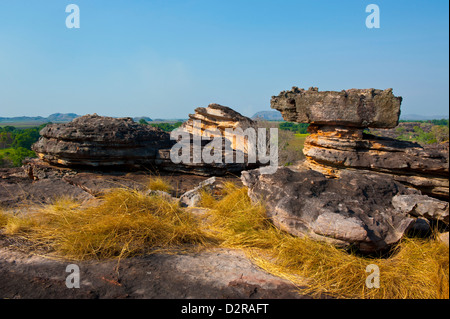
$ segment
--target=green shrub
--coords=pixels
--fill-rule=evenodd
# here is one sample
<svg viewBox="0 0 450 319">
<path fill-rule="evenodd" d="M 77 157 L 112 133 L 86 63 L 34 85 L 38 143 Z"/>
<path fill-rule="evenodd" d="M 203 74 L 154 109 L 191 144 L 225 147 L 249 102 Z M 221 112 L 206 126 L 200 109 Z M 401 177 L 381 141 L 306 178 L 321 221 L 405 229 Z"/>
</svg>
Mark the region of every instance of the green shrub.
<svg viewBox="0 0 450 319">
<path fill-rule="evenodd" d="M 166 123 L 150 124 L 151 126 L 159 128 L 163 130 L 163 131 L 170 132 L 181 126 L 184 123 L 182 122 L 177 122 L 175 123 Z"/>
<path fill-rule="evenodd" d="M 294 132 L 300 134 L 307 134 L 308 132 L 307 130 L 309 126 L 309 124 L 305 123 L 297 123 L 287 122 L 283 122 L 279 124 L 279 129 L 282 130 L 286 130 Z"/>
</svg>

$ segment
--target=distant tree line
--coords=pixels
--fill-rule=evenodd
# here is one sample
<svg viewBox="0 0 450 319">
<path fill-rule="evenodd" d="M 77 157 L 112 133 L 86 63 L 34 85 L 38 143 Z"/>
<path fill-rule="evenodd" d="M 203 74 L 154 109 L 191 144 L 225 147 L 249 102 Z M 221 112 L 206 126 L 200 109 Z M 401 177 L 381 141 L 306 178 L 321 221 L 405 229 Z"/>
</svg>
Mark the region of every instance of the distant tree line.
<svg viewBox="0 0 450 319">
<path fill-rule="evenodd" d="M 9 148 L 11 147 L 14 148 L 22 147 L 27 149 L 31 149 L 31 145 L 35 143 L 40 137 L 39 133 L 41 129 L 45 127 L 48 124 L 43 124 L 38 127 L 29 128 L 25 129 L 21 129 L 11 126 L 0 127 L 0 149 Z"/>
<path fill-rule="evenodd" d="M 170 132 L 181 126 L 184 123 L 182 122 L 178 122 L 174 123 L 166 123 L 150 124 L 151 126 L 156 127 L 157 127 L 163 130 L 163 131 Z"/>
<path fill-rule="evenodd" d="M 410 122 L 417 123 L 429 123 L 434 125 L 445 126 L 449 127 L 449 120 L 447 119 L 435 119 L 433 120 L 401 120 L 398 122 L 403 123 L 412 123 Z"/>
<path fill-rule="evenodd" d="M 0 167 L 9 166 L 20 166 L 25 158 L 30 157 L 34 157 L 37 155 L 31 150 L 31 146 L 40 138 L 39 131 L 48 124 L 43 124 L 38 127 L 24 129 L 20 129 L 13 126 L 0 127 Z"/>
<path fill-rule="evenodd" d="M 139 119 L 139 123 L 143 125 L 151 125 L 152 127 L 156 127 L 161 129 L 166 132 L 170 132 L 179 127 L 183 124 L 183 122 L 169 123 L 148 123 L 145 119 L 141 119 L 140 121 Z"/>
<path fill-rule="evenodd" d="M 449 120 L 445 119 L 439 120 L 413 121 L 400 121 L 406 123 L 414 123 L 412 130 L 412 132 L 407 130 L 404 126 L 400 126 L 396 128 L 396 132 L 399 134 L 398 139 L 403 140 L 414 141 L 423 144 L 427 144 L 440 143 L 444 142 L 449 141 Z"/>
<path fill-rule="evenodd" d="M 308 130 L 309 124 L 307 123 L 297 123 L 287 122 L 283 122 L 279 124 L 279 129 L 282 130 L 287 130 L 295 133 L 302 134 L 306 134 L 308 133 L 307 128 Z"/>
</svg>

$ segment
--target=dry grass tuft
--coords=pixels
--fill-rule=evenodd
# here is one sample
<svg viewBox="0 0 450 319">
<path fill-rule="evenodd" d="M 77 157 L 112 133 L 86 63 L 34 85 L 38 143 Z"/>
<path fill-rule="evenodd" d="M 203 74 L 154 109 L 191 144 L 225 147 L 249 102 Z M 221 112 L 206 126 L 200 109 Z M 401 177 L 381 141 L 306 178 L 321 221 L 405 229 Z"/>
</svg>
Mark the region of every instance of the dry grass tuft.
<svg viewBox="0 0 450 319">
<path fill-rule="evenodd" d="M 81 208 L 77 203 L 67 199 L 61 199 L 52 205 L 46 206 L 36 213 L 25 216 L 10 218 L 4 227 L 7 233 L 19 235 L 26 238 L 34 244 L 52 249 L 59 255 L 76 260 L 120 258 L 133 255 L 178 247 L 188 244 L 200 244 L 207 240 L 194 217 L 179 208 L 177 202 L 171 202 L 157 195 L 147 196 L 137 191 L 124 189 L 116 189 L 106 194 L 103 198 L 101 203 L 95 207 Z"/>
<path fill-rule="evenodd" d="M 153 176 L 155 177 L 151 177 L 149 182 L 147 186 L 149 188 L 148 189 L 156 191 L 163 191 L 169 193 L 173 190 L 172 186 L 170 185 L 168 181 L 167 181 L 161 177 L 157 176 Z"/>
<path fill-rule="evenodd" d="M 6 226 L 8 222 L 8 217 L 5 212 L 1 209 L 0 210 L 0 228 L 2 228 Z"/>
<path fill-rule="evenodd" d="M 225 183 L 223 191 L 223 197 L 218 200 L 207 192 L 203 192 L 199 206 L 211 209 L 208 218 L 209 224 L 205 226 L 208 230 L 213 232 L 221 242 L 221 246 L 236 248 L 267 248 L 272 246 L 273 241 L 277 239 L 281 236 L 281 232 L 274 227 L 266 216 L 263 204 L 256 205 L 252 205 L 251 201 L 247 194 L 247 189 L 238 187 L 232 183 Z"/>
</svg>

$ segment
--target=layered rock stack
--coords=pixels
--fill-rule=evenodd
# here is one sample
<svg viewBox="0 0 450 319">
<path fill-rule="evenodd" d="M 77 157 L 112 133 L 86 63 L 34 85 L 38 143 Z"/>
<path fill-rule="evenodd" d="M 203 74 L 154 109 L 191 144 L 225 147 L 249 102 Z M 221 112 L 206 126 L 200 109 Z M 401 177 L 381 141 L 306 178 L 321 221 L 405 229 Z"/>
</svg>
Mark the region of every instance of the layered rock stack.
<svg viewBox="0 0 450 319">
<path fill-rule="evenodd" d="M 369 89 L 356 89 L 344 90 L 340 92 L 326 91 L 319 92 L 317 88 L 311 88 L 306 90 L 295 87 L 290 91 L 285 91 L 271 98 L 271 107 L 281 112 L 285 120 L 300 123 L 310 123 L 309 132 L 311 133 L 305 141 L 304 153 L 306 157 L 306 166 L 330 177 L 339 177 L 344 170 L 357 170 L 391 177 L 407 186 L 415 188 L 428 195 L 439 198 L 449 200 L 449 157 L 448 144 L 427 147 L 423 147 L 416 143 L 406 142 L 388 138 L 377 137 L 363 132 L 367 128 L 376 128 L 383 129 L 393 128 L 398 125 L 402 98 L 393 95 L 392 89 L 383 90 Z"/>
<path fill-rule="evenodd" d="M 246 129 L 251 128 L 257 129 L 256 122 L 247 117 L 244 116 L 228 107 L 217 104 L 210 104 L 207 108 L 201 107 L 195 109 L 195 114 L 189 114 L 189 120 L 185 122 L 182 126 L 183 129 L 194 135 L 202 136 L 204 138 L 211 138 L 218 134 L 218 133 L 227 139 L 226 132 L 227 129 L 232 130 L 236 133 L 237 138 L 229 139 L 230 145 L 232 149 L 248 153 L 248 145 L 243 138 L 239 138 L 242 136 Z"/>
<path fill-rule="evenodd" d="M 104 117 L 94 114 L 78 118 L 69 123 L 48 125 L 40 132 L 41 138 L 32 147 L 40 159 L 50 164 L 72 168 L 82 167 L 87 168 L 126 169 L 138 169 L 145 168 L 183 173 L 191 173 L 204 176 L 219 175 L 230 173 L 236 174 L 245 169 L 257 167 L 257 164 L 241 163 L 225 163 L 225 152 L 231 152 L 233 157 L 236 157 L 237 150 L 230 147 L 230 142 L 222 138 L 222 163 L 206 163 L 202 160 L 198 161 L 194 160 L 193 143 L 194 136 L 190 133 L 190 140 L 185 141 L 190 151 L 190 162 L 174 163 L 170 157 L 171 150 L 179 140 L 171 139 L 171 134 L 160 129 L 147 125 L 136 124 L 131 118 L 120 118 Z M 201 143 L 201 151 L 210 142 L 205 138 Z M 236 118 L 234 124 L 239 123 L 240 118 Z M 213 128 L 210 122 L 208 128 Z"/>
<path fill-rule="evenodd" d="M 170 148 L 173 144 L 168 134 L 160 129 L 135 123 L 131 118 L 121 118 L 103 117 L 95 114 L 81 117 L 76 119 L 71 122 L 62 124 L 50 124 L 40 131 L 41 139 L 31 147 L 43 161 L 53 164 L 71 167 L 81 166 L 86 167 L 136 167 L 154 164 L 160 150 Z"/>
</svg>

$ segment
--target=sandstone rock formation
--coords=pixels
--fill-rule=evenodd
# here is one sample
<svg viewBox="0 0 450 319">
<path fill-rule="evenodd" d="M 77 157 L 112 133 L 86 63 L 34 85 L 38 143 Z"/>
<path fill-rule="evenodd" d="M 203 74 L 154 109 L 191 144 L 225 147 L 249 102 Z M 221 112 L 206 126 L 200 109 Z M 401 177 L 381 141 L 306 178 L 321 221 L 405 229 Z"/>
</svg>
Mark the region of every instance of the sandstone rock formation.
<svg viewBox="0 0 450 319">
<path fill-rule="evenodd" d="M 406 185 L 420 190 L 425 194 L 442 199 L 449 199 L 449 157 L 448 144 L 424 147 L 414 143 L 379 137 L 364 133 L 364 129 L 369 127 L 380 128 L 391 128 L 397 126 L 399 118 L 401 98 L 393 96 L 391 88 L 383 91 L 374 89 L 360 90 L 355 89 L 338 92 L 320 92 L 315 88 L 305 90 L 294 87 L 291 91 L 283 92 L 278 96 L 272 98 L 271 107 L 278 110 L 282 113 L 285 120 L 312 124 L 309 128 L 310 135 L 305 142 L 304 152 L 306 159 L 306 166 L 332 177 L 339 177 L 344 170 L 354 169 L 391 177 Z"/>
<path fill-rule="evenodd" d="M 392 205 L 397 209 L 402 212 L 409 214 L 413 216 L 426 219 L 432 221 L 441 221 L 448 225 L 449 223 L 449 203 L 435 199 L 425 195 L 420 195 L 414 194 L 412 195 L 396 195 L 392 200 Z"/>
<path fill-rule="evenodd" d="M 158 153 L 160 149 L 170 148 L 173 144 L 168 134 L 157 128 L 136 123 L 130 118 L 119 118 L 103 117 L 95 114 L 81 117 L 64 124 L 49 124 L 40 133 L 42 137 L 32 147 L 39 157 L 45 161 L 54 164 L 65 166 L 114 167 L 121 166 L 138 167 L 142 165 L 152 165 L 158 157 Z"/>
<path fill-rule="evenodd" d="M 398 209 L 392 205 L 393 197 L 402 195 L 409 196 L 415 195 L 421 196 L 417 190 L 409 189 L 390 178 L 386 178 L 373 174 L 367 174 L 356 171 L 344 171 L 339 179 L 331 179 L 316 171 L 305 169 L 295 171 L 288 168 L 279 168 L 275 174 L 261 175 L 259 169 L 243 172 L 241 178 L 244 185 L 248 187 L 248 193 L 251 199 L 256 202 L 261 200 L 265 203 L 268 215 L 276 226 L 296 236 L 302 236 L 306 235 L 314 239 L 327 241 L 342 246 L 353 245 L 363 252 L 372 252 L 386 249 L 391 245 L 399 241 L 403 234 L 414 225 L 416 219 L 407 212 Z"/>
<path fill-rule="evenodd" d="M 207 163 L 201 160 L 195 162 L 192 142 L 194 137 L 190 134 L 190 140 L 186 141 L 186 147 L 190 149 L 190 160 L 183 163 L 175 163 L 171 160 L 170 153 L 172 148 L 178 141 L 172 140 L 170 134 L 157 128 L 136 123 L 130 118 L 118 118 L 104 117 L 94 114 L 78 118 L 69 123 L 61 124 L 50 124 L 41 131 L 41 139 L 31 147 L 42 160 L 53 165 L 68 167 L 115 168 L 146 168 L 184 173 L 193 173 L 207 176 L 212 175 L 223 175 L 227 173 L 238 173 L 244 169 L 257 166 L 245 162 L 241 163 L 225 163 L 225 153 L 230 151 L 235 158 L 239 151 L 230 147 L 230 142 L 222 138 L 222 162 Z M 202 151 L 209 142 L 206 138 L 201 143 Z M 230 109 L 228 114 L 238 114 Z"/>
<path fill-rule="evenodd" d="M 271 103 L 271 107 L 281 112 L 286 121 L 302 123 L 309 123 L 321 125 L 338 125 L 356 127 L 391 128 L 397 126 L 400 113 L 400 105 L 403 98 L 394 96 L 391 89 L 384 90 L 368 89 L 354 89 L 344 90 L 340 92 L 332 91 L 325 91 L 319 92 L 318 88 L 312 88 L 306 90 L 293 87 L 291 91 L 283 91 L 277 96 L 272 97 Z"/>
<path fill-rule="evenodd" d="M 352 129 L 341 127 L 318 126 L 312 125 L 309 129 L 311 135 L 307 137 L 303 151 L 307 160 L 306 164 L 311 168 L 322 172 L 330 176 L 337 177 L 343 169 L 355 169 L 368 171 L 392 177 L 398 181 L 420 190 L 425 194 L 443 199 L 448 199 L 449 191 L 449 182 L 448 178 L 449 166 L 449 160 L 448 145 L 424 146 L 415 143 L 386 138 L 377 137 L 363 133 L 362 129 Z"/>
<path fill-rule="evenodd" d="M 183 124 L 182 128 L 189 132 L 189 133 L 207 138 L 213 137 L 219 133 L 226 138 L 226 129 L 235 130 L 237 138 L 229 139 L 232 149 L 248 153 L 248 145 L 242 138 L 239 129 L 243 132 L 248 128 L 252 128 L 257 129 L 256 122 L 247 117 L 244 116 L 228 107 L 217 104 L 210 104 L 207 108 L 201 107 L 195 109 L 195 114 L 189 114 L 190 119 Z"/>
</svg>

